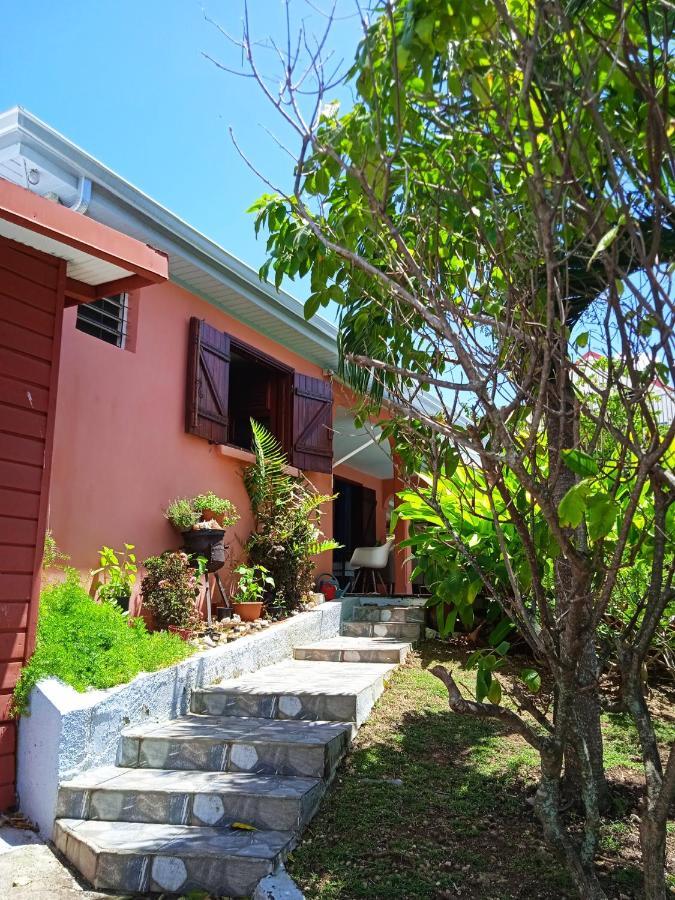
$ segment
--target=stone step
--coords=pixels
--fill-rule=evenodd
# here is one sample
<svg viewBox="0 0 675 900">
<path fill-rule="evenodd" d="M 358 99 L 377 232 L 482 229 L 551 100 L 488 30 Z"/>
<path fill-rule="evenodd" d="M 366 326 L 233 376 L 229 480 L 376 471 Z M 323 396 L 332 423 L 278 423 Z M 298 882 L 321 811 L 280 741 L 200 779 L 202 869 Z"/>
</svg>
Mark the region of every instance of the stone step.
<svg viewBox="0 0 675 900">
<path fill-rule="evenodd" d="M 353 622 L 343 622 L 342 627 L 343 635 L 352 637 L 389 638 L 401 641 L 415 642 L 421 638 L 423 626 L 418 624 L 395 622 L 369 622 L 355 621 Z"/>
<path fill-rule="evenodd" d="M 267 667 L 237 679 L 226 680 L 212 686 L 195 690 L 191 697 L 192 712 L 223 716 L 251 716 L 275 719 L 288 719 L 351 722 L 358 728 L 367 717 L 372 707 L 383 691 L 385 682 L 395 668 L 394 664 L 335 662 L 318 662 L 299 660 L 289 660 Z"/>
<path fill-rule="evenodd" d="M 284 775 L 329 778 L 348 746 L 352 730 L 351 724 L 338 722 L 276 720 L 265 718 L 239 718 L 203 715 L 189 715 L 166 723 L 152 723 L 128 729 L 122 733 L 117 761 L 119 766 L 132 768 L 243 772 L 270 775 Z"/>
<path fill-rule="evenodd" d="M 325 661 L 355 663 L 386 663 L 399 664 L 405 661 L 406 657 L 412 648 L 410 643 L 401 642 L 386 638 L 366 638 L 341 636 L 314 643 L 299 646 L 294 649 L 294 658 L 300 660 Z"/>
<path fill-rule="evenodd" d="M 372 606 L 367 604 L 354 607 L 353 612 L 353 617 L 355 621 L 373 622 L 395 622 L 413 624 L 424 624 L 425 618 L 425 612 L 423 608 L 415 607 L 385 606 Z"/>
<path fill-rule="evenodd" d="M 139 822 L 177 825 L 212 826 L 230 825 L 234 822 L 246 823 L 257 828 L 298 832 L 311 819 L 325 790 L 325 784 L 317 778 L 257 775 L 253 774 L 125 768 L 111 766 L 87 771 L 60 785 L 56 818 L 75 818 L 100 821 Z"/>
<path fill-rule="evenodd" d="M 428 598 L 423 596 L 419 597 L 397 597 L 370 595 L 365 595 L 358 598 L 361 606 L 372 606 L 382 608 L 400 607 L 407 608 L 425 608 Z"/>
<path fill-rule="evenodd" d="M 242 897 L 250 896 L 259 880 L 273 872 L 294 846 L 295 835 L 282 831 L 244 831 L 231 829 L 182 825 L 86 821 L 81 819 L 63 818 L 55 822 L 53 839 L 57 848 L 97 890 L 107 890 L 144 895 L 153 892 L 185 895 L 189 891 L 203 891 L 215 896 Z"/>
</svg>

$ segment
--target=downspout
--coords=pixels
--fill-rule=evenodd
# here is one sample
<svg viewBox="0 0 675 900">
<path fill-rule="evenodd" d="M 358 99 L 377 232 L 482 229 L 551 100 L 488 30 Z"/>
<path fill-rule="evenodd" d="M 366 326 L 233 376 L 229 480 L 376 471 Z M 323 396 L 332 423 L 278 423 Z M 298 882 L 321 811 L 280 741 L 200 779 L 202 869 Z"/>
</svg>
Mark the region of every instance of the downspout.
<svg viewBox="0 0 675 900">
<path fill-rule="evenodd" d="M 76 212 L 83 214 L 87 212 L 91 199 L 91 191 L 92 185 L 90 179 L 83 176 L 79 178 L 78 191 L 78 196 L 71 205 L 65 204 L 63 205 Z"/>
</svg>

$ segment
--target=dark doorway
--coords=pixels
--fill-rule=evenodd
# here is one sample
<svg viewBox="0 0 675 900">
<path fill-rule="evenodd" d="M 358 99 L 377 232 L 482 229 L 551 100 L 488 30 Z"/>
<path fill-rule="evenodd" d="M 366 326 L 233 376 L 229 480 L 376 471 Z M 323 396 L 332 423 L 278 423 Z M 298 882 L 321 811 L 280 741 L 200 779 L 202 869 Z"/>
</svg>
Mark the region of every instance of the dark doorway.
<svg viewBox="0 0 675 900">
<path fill-rule="evenodd" d="M 345 568 L 355 548 L 360 546 L 371 547 L 376 545 L 376 514 L 377 496 L 375 491 L 362 485 L 335 476 L 333 489 L 338 495 L 333 505 L 334 521 L 333 537 L 344 546 L 333 553 L 334 573 L 339 577 L 345 576 Z"/>
</svg>

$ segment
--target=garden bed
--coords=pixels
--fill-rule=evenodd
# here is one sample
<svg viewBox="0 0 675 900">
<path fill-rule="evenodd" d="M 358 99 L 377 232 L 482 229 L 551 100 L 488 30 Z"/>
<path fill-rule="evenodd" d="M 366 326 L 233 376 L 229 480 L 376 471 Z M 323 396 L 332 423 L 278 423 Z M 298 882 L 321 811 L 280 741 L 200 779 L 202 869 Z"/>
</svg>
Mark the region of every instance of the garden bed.
<svg viewBox="0 0 675 900">
<path fill-rule="evenodd" d="M 309 899 L 352 900 L 356 898 L 423 898 L 443 900 L 458 898 L 556 900 L 577 897 L 563 868 L 542 841 L 541 829 L 530 804 L 537 780 L 537 754 L 517 736 L 507 734 L 499 726 L 450 713 L 444 686 L 426 670 L 438 662 L 454 668 L 465 655 L 463 646 L 430 641 L 422 644 L 412 661 L 395 673 L 369 721 L 363 726 L 318 815 L 287 867 Z M 642 768 L 636 735 L 624 716 L 603 717 L 606 758 L 615 811 L 605 820 L 598 865 L 609 897 L 640 898 L 640 882 L 638 802 Z M 675 738 L 674 698 L 655 693 L 651 696 L 660 739 L 666 744 Z M 671 879 L 675 872 L 675 829 L 670 828 L 669 841 Z M 474 672 L 458 672 L 458 682 L 471 693 Z"/>
</svg>

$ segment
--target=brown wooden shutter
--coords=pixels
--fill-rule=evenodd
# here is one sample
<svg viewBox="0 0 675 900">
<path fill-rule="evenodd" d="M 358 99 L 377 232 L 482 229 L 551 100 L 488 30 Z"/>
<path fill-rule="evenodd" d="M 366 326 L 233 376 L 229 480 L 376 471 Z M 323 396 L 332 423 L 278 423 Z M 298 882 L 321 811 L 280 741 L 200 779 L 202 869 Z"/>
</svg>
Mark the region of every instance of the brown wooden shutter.
<svg viewBox="0 0 675 900">
<path fill-rule="evenodd" d="M 228 399 L 230 356 L 230 338 L 228 334 L 219 331 L 194 316 L 190 321 L 186 405 L 186 431 L 204 438 L 212 443 L 225 444 L 228 440 Z"/>
<path fill-rule="evenodd" d="M 328 473 L 332 472 L 333 451 L 332 447 L 333 433 L 333 421 L 332 412 L 333 398 L 332 385 L 328 382 L 294 372 L 293 395 L 293 444 L 292 463 L 298 468 L 309 471 Z"/>
</svg>

